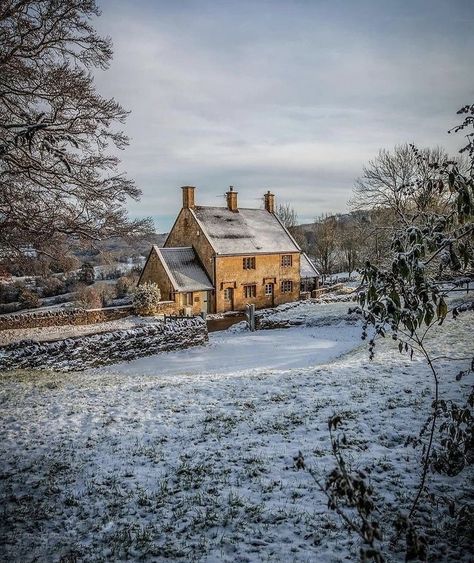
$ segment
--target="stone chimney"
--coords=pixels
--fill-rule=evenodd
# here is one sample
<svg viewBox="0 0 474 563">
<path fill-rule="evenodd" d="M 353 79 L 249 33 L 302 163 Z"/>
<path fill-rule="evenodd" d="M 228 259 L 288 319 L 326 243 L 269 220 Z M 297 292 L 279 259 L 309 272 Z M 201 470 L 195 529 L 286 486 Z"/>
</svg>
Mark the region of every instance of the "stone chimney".
<svg viewBox="0 0 474 563">
<path fill-rule="evenodd" d="M 264 194 L 265 209 L 270 213 L 275 213 L 275 195 L 268 191 L 268 192 Z"/>
<path fill-rule="evenodd" d="M 191 186 L 184 186 L 180 189 L 182 189 L 183 199 L 183 208 L 188 208 L 193 209 L 195 206 L 195 202 L 194 195 L 195 187 Z"/>
<path fill-rule="evenodd" d="M 230 186 L 228 192 L 226 192 L 227 206 L 230 211 L 234 212 L 238 212 L 238 207 L 237 198 L 238 192 L 234 192 L 233 186 Z"/>
</svg>

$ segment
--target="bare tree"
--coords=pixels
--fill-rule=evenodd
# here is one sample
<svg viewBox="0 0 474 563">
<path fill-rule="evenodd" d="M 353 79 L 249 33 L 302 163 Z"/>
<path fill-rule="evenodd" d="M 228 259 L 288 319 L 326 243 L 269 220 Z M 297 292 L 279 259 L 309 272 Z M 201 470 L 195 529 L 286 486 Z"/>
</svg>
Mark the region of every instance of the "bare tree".
<svg viewBox="0 0 474 563">
<path fill-rule="evenodd" d="M 307 247 L 306 239 L 298 224 L 298 217 L 296 212 L 290 203 L 280 203 L 277 208 L 276 214 L 285 227 L 286 227 L 297 243 L 306 253 Z"/>
<path fill-rule="evenodd" d="M 350 277 L 355 269 L 358 267 L 360 259 L 361 241 L 359 234 L 355 227 L 345 228 L 341 229 L 338 239 L 339 239 L 339 244 L 340 250 L 344 259 L 344 265 L 347 270 Z"/>
<path fill-rule="evenodd" d="M 385 262 L 389 254 L 391 243 L 391 237 L 393 232 L 394 226 L 397 222 L 396 215 L 392 209 L 384 208 L 367 211 L 354 213 L 355 220 L 354 237 L 358 241 L 359 253 L 366 260 L 368 259 L 375 264 L 379 265 Z"/>
<path fill-rule="evenodd" d="M 316 220 L 314 227 L 315 231 L 314 253 L 317 265 L 323 277 L 332 273 L 335 265 L 337 250 L 337 222 L 335 216 L 322 216 Z"/>
<path fill-rule="evenodd" d="M 57 257 L 63 244 L 72 236 L 77 240 L 97 240 L 118 235 L 138 234 L 151 229 L 151 219 L 128 221 L 124 205 L 127 198 L 139 198 L 140 190 L 117 169 L 120 160 L 112 154 L 114 148 L 123 149 L 128 143 L 127 137 L 113 126 L 123 123 L 127 113 L 115 100 L 102 98 L 96 91 L 91 73 L 92 68 L 106 69 L 112 57 L 111 40 L 99 37 L 89 21 L 100 14 L 94 0 L 4 0 L 0 5 L 0 246 L 3 256 L 23 257 L 25 247 L 34 247 L 36 252 Z"/>
<path fill-rule="evenodd" d="M 446 203 L 444 195 L 435 184 L 429 181 L 432 166 L 442 166 L 449 161 L 447 153 L 440 147 L 422 149 L 423 163 L 418 163 L 409 144 L 397 145 L 392 151 L 381 149 L 376 157 L 364 167 L 362 176 L 356 180 L 350 205 L 353 210 L 391 210 L 394 214 L 394 220 L 397 221 L 411 210 L 428 209 L 434 209 Z M 458 162 L 459 169 L 464 170 L 467 165 L 467 159 L 460 158 Z M 415 185 L 415 179 L 421 176 L 428 181 Z"/>
<path fill-rule="evenodd" d="M 296 227 L 298 223 L 298 219 L 297 214 L 293 207 L 288 203 L 280 203 L 277 208 L 277 212 L 276 213 L 278 217 L 285 227 L 290 231 Z"/>
</svg>

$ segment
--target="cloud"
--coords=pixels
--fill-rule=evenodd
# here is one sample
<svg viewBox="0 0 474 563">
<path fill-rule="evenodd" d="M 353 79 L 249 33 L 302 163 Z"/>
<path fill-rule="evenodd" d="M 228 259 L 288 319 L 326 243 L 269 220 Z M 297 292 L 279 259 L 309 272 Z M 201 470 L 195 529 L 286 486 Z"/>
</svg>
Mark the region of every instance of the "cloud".
<svg viewBox="0 0 474 563">
<path fill-rule="evenodd" d="M 424 145 L 441 144 L 454 151 L 461 141 L 444 134 L 456 121 L 455 109 L 473 99 L 474 83 L 468 53 L 474 51 L 472 6 L 467 2 L 330 2 L 288 1 L 237 2 L 102 1 L 103 16 L 98 21 L 98 30 L 113 37 L 115 56 L 110 70 L 96 74 L 99 91 L 118 100 L 132 112 L 125 127 L 132 144 L 121 156 L 124 168 L 143 190 L 143 199 L 129 207 L 133 215 L 154 215 L 160 232 L 168 229 L 180 203 L 179 185 L 190 184 L 199 186 L 199 202 L 216 204 L 229 183 L 238 187 L 242 203 L 256 205 L 263 190 L 271 187 L 281 200 L 291 202 L 302 219 L 309 219 L 323 212 L 345 211 L 355 177 L 380 147 L 389 147 L 408 140 Z"/>
</svg>

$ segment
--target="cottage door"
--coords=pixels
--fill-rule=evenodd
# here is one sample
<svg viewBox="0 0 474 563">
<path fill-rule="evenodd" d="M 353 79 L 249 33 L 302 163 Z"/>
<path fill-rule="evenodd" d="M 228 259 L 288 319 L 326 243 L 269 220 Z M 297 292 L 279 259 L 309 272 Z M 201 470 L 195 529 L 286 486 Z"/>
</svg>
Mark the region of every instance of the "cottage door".
<svg viewBox="0 0 474 563">
<path fill-rule="evenodd" d="M 224 291 L 224 310 L 227 311 L 233 311 L 234 309 L 234 292 L 233 288 L 226 288 Z"/>
<path fill-rule="evenodd" d="M 269 283 L 265 284 L 265 295 L 267 299 L 271 302 L 271 304 L 272 308 L 275 304 L 274 293 L 274 283 Z"/>
<path fill-rule="evenodd" d="M 209 296 L 209 292 L 206 291 L 202 293 L 201 310 L 202 313 L 208 313 L 209 311 L 208 306 Z"/>
</svg>

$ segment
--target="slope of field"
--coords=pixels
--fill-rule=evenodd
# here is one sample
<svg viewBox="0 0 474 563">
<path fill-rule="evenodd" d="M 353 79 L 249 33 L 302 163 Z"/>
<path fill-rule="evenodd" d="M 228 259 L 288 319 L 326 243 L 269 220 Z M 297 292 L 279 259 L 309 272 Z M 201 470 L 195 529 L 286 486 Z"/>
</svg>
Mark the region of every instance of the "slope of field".
<svg viewBox="0 0 474 563">
<path fill-rule="evenodd" d="M 348 441 L 348 455 L 354 466 L 370 471 L 373 487 L 383 486 L 378 499 L 380 506 L 409 503 L 419 479 L 418 452 L 404 446 L 407 437 L 417 432 L 429 410 L 433 382 L 423 362 L 400 355 L 391 340 L 381 341 L 374 361 L 370 362 L 359 338 L 357 324 L 326 314 L 315 304 L 315 315 L 326 316 L 329 321 L 284 330 L 212 335 L 209 348 L 171 353 L 89 372 L 62 374 L 17 373 L 0 377 L 2 431 L 0 451 L 3 557 L 7 561 L 70 561 L 151 560 L 255 562 L 260 561 L 356 561 L 358 540 L 348 538 L 308 471 L 295 469 L 294 459 L 301 450 L 307 464 L 323 477 L 333 467 L 326 419 L 336 411 L 343 415 Z M 438 356 L 449 356 L 455 345 L 458 356 L 472 353 L 473 313 L 465 313 L 456 321 L 448 320 L 431 343 Z M 454 399 L 472 383 L 472 377 L 454 381 L 463 363 L 440 358 L 443 394 Z M 469 494 L 462 483 L 469 483 L 465 473 L 453 478 L 433 477 L 436 487 L 458 497 Z M 464 554 L 446 542 L 442 560 L 459 560 Z"/>
</svg>

